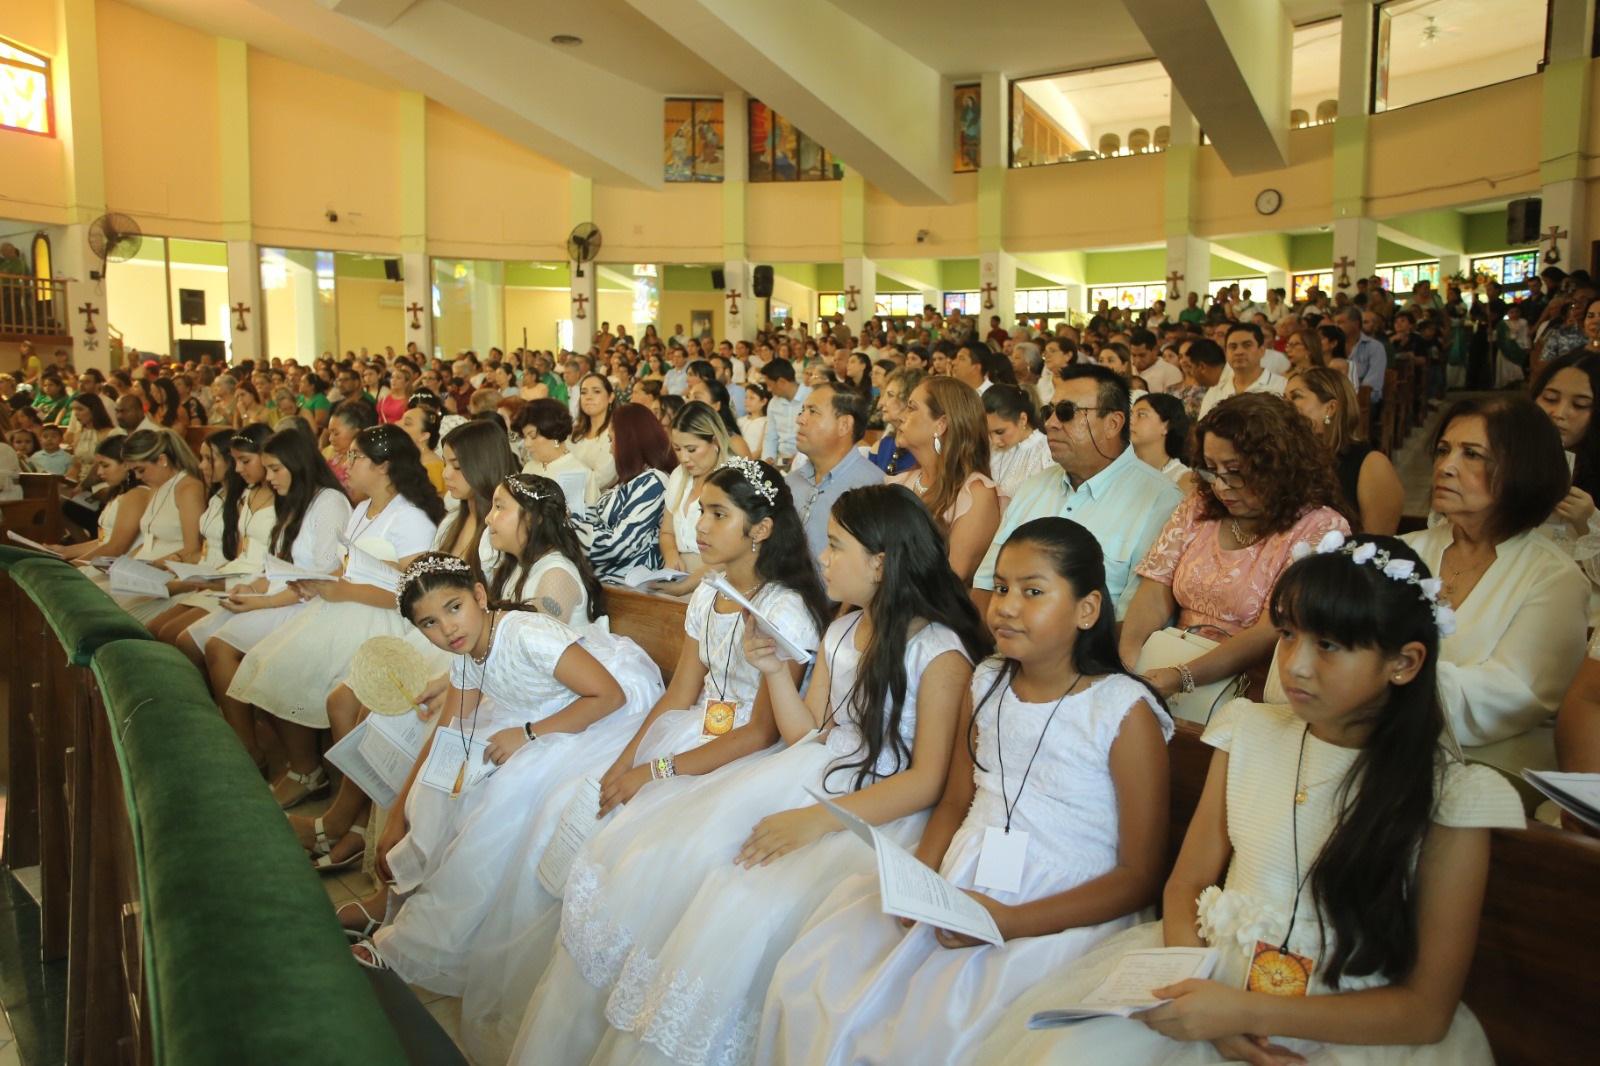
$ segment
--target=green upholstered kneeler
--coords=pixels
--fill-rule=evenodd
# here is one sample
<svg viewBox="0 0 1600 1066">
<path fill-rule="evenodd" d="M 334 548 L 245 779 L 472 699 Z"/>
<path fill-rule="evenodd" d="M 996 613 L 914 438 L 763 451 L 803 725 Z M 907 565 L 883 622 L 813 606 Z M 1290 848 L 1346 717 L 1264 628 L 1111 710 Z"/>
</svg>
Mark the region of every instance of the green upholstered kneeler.
<svg viewBox="0 0 1600 1066">
<path fill-rule="evenodd" d="M 87 666 L 95 650 L 106 643 L 125 639 L 152 641 L 149 631 L 125 612 L 114 600 L 74 567 L 57 560 L 35 558 L 13 564 L 8 572 L 18 588 L 36 604 L 62 645 L 68 662 L 77 666 Z"/>
<path fill-rule="evenodd" d="M 0 571 L 7 571 L 14 563 L 30 560 L 54 561 L 60 562 L 64 565 L 70 565 L 45 553 L 39 552 L 10 543 L 0 543 Z"/>
<path fill-rule="evenodd" d="M 122 777 L 140 879 L 149 1025 L 156 1063 L 206 1064 L 403 1063 L 407 1058 L 328 905 L 327 896 L 253 764 L 215 708 L 195 667 L 172 647 L 146 640 L 109 642 L 95 653 L 91 669 L 99 683 Z"/>
</svg>

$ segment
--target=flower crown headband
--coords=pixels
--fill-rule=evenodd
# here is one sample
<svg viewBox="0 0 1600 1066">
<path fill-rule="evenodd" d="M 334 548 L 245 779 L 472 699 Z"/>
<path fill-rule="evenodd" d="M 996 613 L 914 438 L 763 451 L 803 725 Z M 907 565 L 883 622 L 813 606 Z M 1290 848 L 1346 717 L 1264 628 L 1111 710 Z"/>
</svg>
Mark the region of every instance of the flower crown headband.
<svg viewBox="0 0 1600 1066">
<path fill-rule="evenodd" d="M 472 569 L 469 563 L 459 557 L 437 553 L 428 553 L 414 560 L 402 573 L 397 583 L 396 590 L 397 598 L 403 597 L 409 585 L 428 573 L 447 573 L 472 575 Z"/>
<path fill-rule="evenodd" d="M 541 494 L 525 484 L 520 479 L 520 475 L 510 475 L 503 479 L 503 483 L 507 489 L 519 502 L 530 505 L 552 498 L 552 494 Z"/>
<path fill-rule="evenodd" d="M 1314 549 L 1306 542 L 1295 543 L 1290 554 L 1296 561 L 1312 554 L 1346 553 L 1357 565 L 1371 565 L 1378 569 L 1386 578 L 1415 586 L 1422 600 L 1429 605 L 1440 637 L 1447 637 L 1455 631 L 1455 613 L 1449 605 L 1438 601 L 1442 583 L 1438 578 L 1418 576 L 1414 560 L 1394 557 L 1371 541 L 1355 544 L 1347 543 L 1345 535 L 1336 529 L 1325 533 Z"/>
<path fill-rule="evenodd" d="M 776 504 L 778 492 L 777 487 L 765 479 L 766 465 L 760 461 L 740 456 L 730 456 L 721 463 L 719 468 L 731 468 L 739 471 L 755 492 L 766 500 L 769 506 Z"/>
</svg>

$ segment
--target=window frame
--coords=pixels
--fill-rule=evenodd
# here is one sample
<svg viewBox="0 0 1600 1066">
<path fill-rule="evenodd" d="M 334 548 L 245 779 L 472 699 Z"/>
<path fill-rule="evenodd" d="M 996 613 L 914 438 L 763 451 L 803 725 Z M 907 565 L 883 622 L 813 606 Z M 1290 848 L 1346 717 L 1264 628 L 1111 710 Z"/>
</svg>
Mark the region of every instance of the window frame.
<svg viewBox="0 0 1600 1066">
<path fill-rule="evenodd" d="M 1391 106 L 1386 101 L 1380 110 L 1378 92 L 1380 75 L 1383 70 L 1383 42 L 1384 10 L 1394 4 L 1408 0 L 1374 0 L 1371 9 L 1372 27 L 1369 75 L 1366 87 L 1366 114 L 1379 115 L 1435 101 L 1448 99 L 1479 90 L 1509 83 L 1542 73 L 1548 62 L 1551 26 L 1551 9 L 1555 0 L 1545 0 L 1545 31 L 1541 56 L 1532 71 L 1513 77 L 1485 83 L 1404 104 Z M 1600 21 L 1596 23 L 1596 40 L 1600 43 Z"/>
<path fill-rule="evenodd" d="M 0 66 L 11 67 L 32 73 L 42 74 L 45 84 L 45 110 L 47 130 L 35 130 L 0 122 L 0 131 L 11 132 L 54 139 L 57 135 L 55 96 L 53 78 L 53 63 L 50 58 L 9 38 L 0 37 L 0 42 L 11 48 L 37 59 L 39 64 L 29 64 L 0 54 Z"/>
</svg>

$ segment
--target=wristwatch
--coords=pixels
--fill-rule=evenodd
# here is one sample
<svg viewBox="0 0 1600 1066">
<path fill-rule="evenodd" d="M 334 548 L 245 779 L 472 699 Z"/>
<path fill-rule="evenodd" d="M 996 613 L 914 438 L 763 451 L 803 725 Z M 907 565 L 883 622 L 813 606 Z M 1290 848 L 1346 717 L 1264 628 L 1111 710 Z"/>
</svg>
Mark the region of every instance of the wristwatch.
<svg viewBox="0 0 1600 1066">
<path fill-rule="evenodd" d="M 538 739 L 538 735 L 535 733 L 532 722 L 526 722 L 524 728 L 527 741 L 531 742 Z"/>
</svg>

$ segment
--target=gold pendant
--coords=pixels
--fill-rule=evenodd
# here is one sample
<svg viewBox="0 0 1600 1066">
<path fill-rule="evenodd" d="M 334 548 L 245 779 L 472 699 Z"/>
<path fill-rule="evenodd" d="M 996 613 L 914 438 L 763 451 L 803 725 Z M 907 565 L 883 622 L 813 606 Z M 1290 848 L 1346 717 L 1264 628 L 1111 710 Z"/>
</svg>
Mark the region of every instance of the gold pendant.
<svg viewBox="0 0 1600 1066">
<path fill-rule="evenodd" d="M 1281 996 L 1300 996 L 1308 994 L 1310 979 L 1315 967 L 1314 959 L 1284 950 L 1257 940 L 1246 985 L 1248 991 Z"/>
<path fill-rule="evenodd" d="M 1306 803 L 1308 798 L 1308 794 L 1304 789 L 1295 794 L 1294 802 L 1298 805 L 1302 805 Z"/>
<path fill-rule="evenodd" d="M 735 705 L 728 701 L 717 700 L 708 702 L 704 711 L 703 732 L 711 736 L 724 736 L 733 729 L 735 720 Z"/>
</svg>

